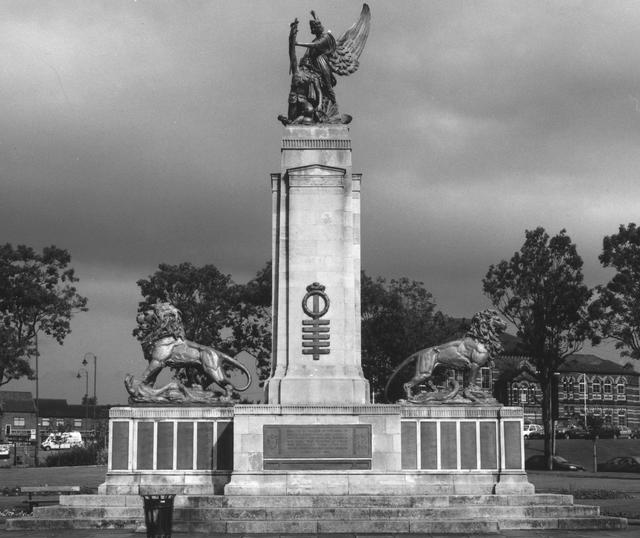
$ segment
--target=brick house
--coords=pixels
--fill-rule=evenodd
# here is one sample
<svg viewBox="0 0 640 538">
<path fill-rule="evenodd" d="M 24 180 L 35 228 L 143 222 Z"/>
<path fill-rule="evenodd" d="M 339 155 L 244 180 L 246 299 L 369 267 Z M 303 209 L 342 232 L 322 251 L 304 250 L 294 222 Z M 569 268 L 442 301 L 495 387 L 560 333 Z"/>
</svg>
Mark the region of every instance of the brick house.
<svg viewBox="0 0 640 538">
<path fill-rule="evenodd" d="M 622 365 L 591 354 L 576 354 L 569 357 L 560 368 L 556 377 L 558 401 L 558 420 L 580 424 L 584 424 L 586 416 L 597 416 L 602 418 L 606 426 L 627 426 L 633 429 L 640 429 L 640 373 L 635 370 L 632 363 Z M 526 420 L 536 423 L 542 423 L 541 405 L 542 393 L 536 380 L 527 371 L 519 371 L 501 391 L 492 390 L 502 404 L 523 406 Z M 524 361 L 527 357 L 506 355 L 497 359 L 491 374 L 494 380 L 499 379 L 502 369 Z"/>
<path fill-rule="evenodd" d="M 108 421 L 108 406 L 90 406 L 70 404 L 64 399 L 39 398 L 39 422 L 41 439 L 45 438 L 51 433 L 61 431 L 80 431 L 85 439 L 91 439 L 96 431 L 100 429 L 104 430 Z M 20 434 L 25 435 L 35 432 L 36 424 L 36 403 L 31 392 L 0 391 L 0 423 L 2 427 L 0 434 L 0 441 L 7 441 Z"/>
<path fill-rule="evenodd" d="M 0 391 L 0 422 L 1 426 L 0 437 L 0 441 L 7 442 L 15 439 L 18 437 L 28 440 L 35 435 L 36 421 L 36 411 L 34 401 L 30 392 L 26 391 Z"/>
</svg>

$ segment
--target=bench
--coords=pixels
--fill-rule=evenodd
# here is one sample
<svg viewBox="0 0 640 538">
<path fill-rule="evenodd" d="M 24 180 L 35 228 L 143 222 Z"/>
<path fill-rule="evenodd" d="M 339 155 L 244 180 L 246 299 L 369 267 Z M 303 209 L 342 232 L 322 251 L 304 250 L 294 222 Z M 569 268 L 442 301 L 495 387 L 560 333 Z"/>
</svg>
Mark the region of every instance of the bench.
<svg viewBox="0 0 640 538">
<path fill-rule="evenodd" d="M 58 504 L 59 501 L 57 497 L 49 498 L 39 498 L 35 499 L 33 495 L 45 496 L 55 494 L 76 494 L 80 492 L 80 486 L 29 486 L 20 488 L 21 493 L 24 493 L 28 494 L 28 500 L 22 502 L 28 504 L 28 513 L 32 513 L 33 507 L 37 506 L 54 504 Z"/>
</svg>

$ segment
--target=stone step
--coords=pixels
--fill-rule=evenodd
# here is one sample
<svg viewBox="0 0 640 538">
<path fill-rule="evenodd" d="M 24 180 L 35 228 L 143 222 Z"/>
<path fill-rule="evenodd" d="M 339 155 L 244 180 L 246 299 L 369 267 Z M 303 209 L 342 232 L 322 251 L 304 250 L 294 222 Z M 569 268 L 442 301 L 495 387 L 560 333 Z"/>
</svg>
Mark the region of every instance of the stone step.
<svg viewBox="0 0 640 538">
<path fill-rule="evenodd" d="M 53 518 L 42 519 L 35 517 L 23 517 L 25 518 L 7 519 L 5 525 L 6 530 L 40 530 L 89 529 L 127 529 L 136 530 L 142 526 L 144 528 L 144 518 L 130 519 L 103 519 L 87 518 L 83 519 Z"/>
<path fill-rule="evenodd" d="M 238 534 L 365 534 L 437 534 L 460 533 L 472 534 L 496 532 L 500 529 L 612 529 L 626 528 L 626 519 L 600 517 L 598 506 L 574 505 L 572 495 L 543 494 L 538 495 L 419 495 L 328 496 L 322 495 L 280 496 L 176 496 L 173 516 L 175 532 L 211 534 L 238 538 Z M 133 495 L 80 495 L 60 497 L 61 504 L 34 508 L 34 517 L 8 520 L 7 529 L 38 529 L 101 528 L 144 529 L 144 515 L 142 497 Z"/>
<path fill-rule="evenodd" d="M 289 496 L 238 496 L 204 495 L 200 496 L 178 495 L 174 502 L 175 507 L 186 506 L 197 508 L 213 507 L 224 508 L 257 507 L 401 507 L 413 508 L 442 507 L 458 505 L 499 505 L 503 506 L 552 505 L 571 505 L 574 499 L 569 495 L 547 494 L 535 495 L 455 495 L 393 496 L 382 495 L 326 496 L 311 495 Z M 105 507 L 122 506 L 143 507 L 142 497 L 131 495 L 66 495 L 60 497 L 60 504 L 66 506 L 96 506 Z"/>
<path fill-rule="evenodd" d="M 175 507 L 173 514 L 174 521 L 245 521 L 278 520 L 288 521 L 303 520 L 366 520 L 422 519 L 427 518 L 438 520 L 476 518 L 487 519 L 541 517 L 583 517 L 600 515 L 598 506 L 582 505 L 567 506 L 557 505 L 501 506 L 459 505 L 454 507 L 422 508 L 398 508 L 394 507 L 348 508 L 307 507 L 285 508 L 197 508 Z M 139 507 L 73 507 L 59 506 L 38 507 L 34 512 L 34 517 L 44 519 L 107 519 L 140 518 L 144 511 Z"/>
<path fill-rule="evenodd" d="M 465 519 L 442 520 L 422 519 L 409 520 L 405 519 L 379 521 L 373 520 L 334 520 L 322 521 L 308 520 L 286 521 L 242 521 L 174 522 L 173 529 L 176 533 L 200 534 L 215 535 L 219 538 L 237 538 L 239 534 L 295 534 L 302 538 L 305 534 L 314 535 L 357 534 L 357 533 L 405 535 L 446 534 L 488 534 L 510 529 L 575 529 L 610 530 L 626 528 L 627 522 L 622 518 L 600 517 L 572 517 L 570 518 L 508 518 L 497 520 Z M 98 519 L 55 519 L 39 520 L 35 518 L 7 519 L 7 530 L 58 529 L 125 529 L 138 530 L 143 529 L 143 521 L 131 519 L 115 520 L 108 523 Z"/>
</svg>

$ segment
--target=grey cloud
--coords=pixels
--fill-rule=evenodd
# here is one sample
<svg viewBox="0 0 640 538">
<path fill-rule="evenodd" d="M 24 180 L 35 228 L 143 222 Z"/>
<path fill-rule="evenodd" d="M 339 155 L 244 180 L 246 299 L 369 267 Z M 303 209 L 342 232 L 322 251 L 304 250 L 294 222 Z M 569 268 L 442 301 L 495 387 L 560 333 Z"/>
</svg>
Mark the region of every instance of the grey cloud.
<svg viewBox="0 0 640 538">
<path fill-rule="evenodd" d="M 108 355 L 109 343 L 123 342 L 113 371 L 132 371 L 141 366 L 129 331 L 138 299 L 134 281 L 152 273 L 160 262 L 213 263 L 239 280 L 249 279 L 270 256 L 271 197 L 268 173 L 280 171 L 280 128 L 275 116 L 286 111 L 288 88 L 286 40 L 289 22 L 298 16 L 305 37 L 310 8 L 338 35 L 356 19 L 362 2 L 293 1 L 91 2 L 6 2 L 0 5 L 1 124 L 0 141 L 0 224 L 4 241 L 40 246 L 53 243 L 70 250 L 91 301 L 91 312 L 73 321 L 74 332 L 63 348 L 51 347 L 51 360 L 64 364 L 87 351 Z M 342 111 L 352 114 L 353 166 L 363 174 L 363 264 L 368 273 L 422 279 L 445 311 L 463 316 L 487 305 L 479 284 L 489 265 L 509 256 L 523 243 L 524 230 L 543 224 L 551 234 L 566 226 L 588 265 L 584 269 L 593 285 L 606 276 L 596 261 L 603 235 L 614 233 L 621 222 L 637 221 L 639 120 L 640 9 L 635 2 L 372 2 L 373 28 L 357 74 L 339 80 L 336 90 Z M 111 401 L 124 397 L 121 387 L 112 380 Z"/>
</svg>

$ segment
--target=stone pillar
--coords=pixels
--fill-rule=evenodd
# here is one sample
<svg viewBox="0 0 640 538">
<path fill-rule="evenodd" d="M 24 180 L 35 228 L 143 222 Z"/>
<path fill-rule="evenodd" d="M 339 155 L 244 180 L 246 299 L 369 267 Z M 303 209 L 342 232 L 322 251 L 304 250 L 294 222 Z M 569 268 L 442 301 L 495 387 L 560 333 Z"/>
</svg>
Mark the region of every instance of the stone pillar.
<svg viewBox="0 0 640 538">
<path fill-rule="evenodd" d="M 369 402 L 369 386 L 362 373 L 360 349 L 360 175 L 352 174 L 351 143 L 348 128 L 342 124 L 316 126 L 286 126 L 282 141 L 282 159 L 281 174 L 272 174 L 273 212 L 273 329 L 272 374 L 266 386 L 269 404 L 364 404 Z"/>
</svg>

